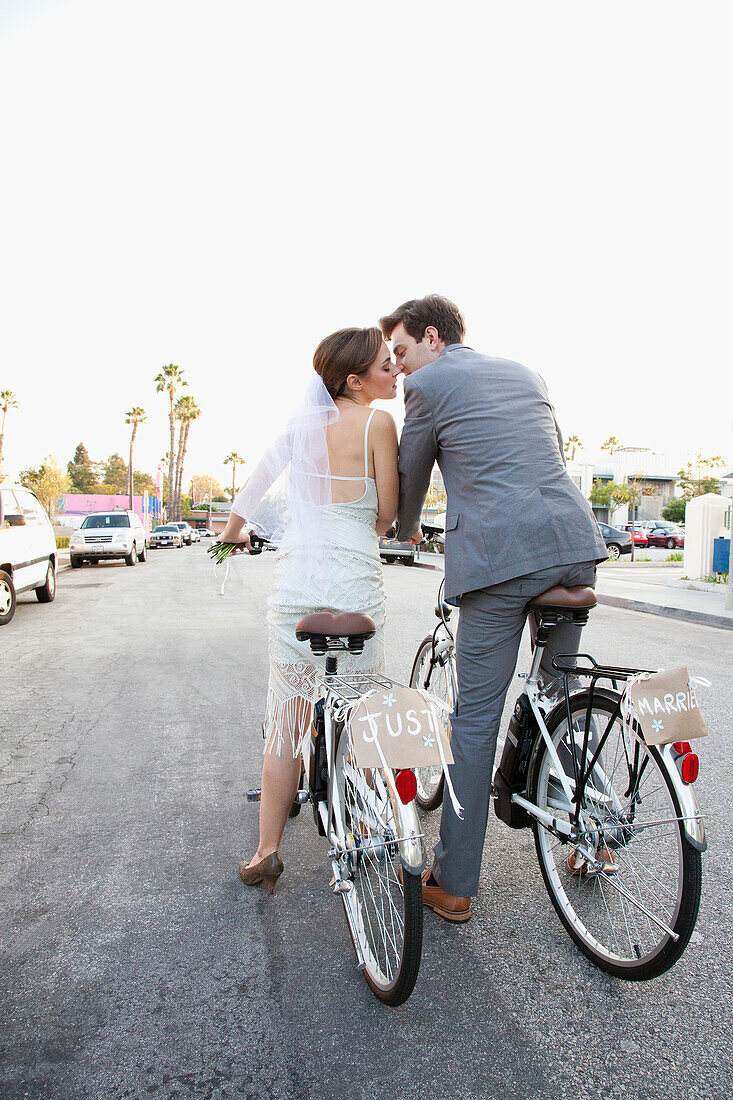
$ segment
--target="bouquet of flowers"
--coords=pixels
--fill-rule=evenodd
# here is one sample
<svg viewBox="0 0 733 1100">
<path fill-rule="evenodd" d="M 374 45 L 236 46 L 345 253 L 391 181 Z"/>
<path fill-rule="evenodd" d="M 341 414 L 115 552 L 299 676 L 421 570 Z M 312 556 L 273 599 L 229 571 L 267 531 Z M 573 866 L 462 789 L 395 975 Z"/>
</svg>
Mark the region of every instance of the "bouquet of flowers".
<svg viewBox="0 0 733 1100">
<path fill-rule="evenodd" d="M 213 559 L 217 565 L 224 563 L 229 557 L 241 544 L 237 544 L 224 542 L 215 542 L 207 548 L 207 552 Z"/>
</svg>

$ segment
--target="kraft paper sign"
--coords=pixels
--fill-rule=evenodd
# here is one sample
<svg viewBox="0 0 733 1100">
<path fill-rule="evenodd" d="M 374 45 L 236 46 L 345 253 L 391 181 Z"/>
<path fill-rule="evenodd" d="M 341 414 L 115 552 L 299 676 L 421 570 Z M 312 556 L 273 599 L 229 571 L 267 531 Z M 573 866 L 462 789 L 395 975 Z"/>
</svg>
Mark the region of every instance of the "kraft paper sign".
<svg viewBox="0 0 733 1100">
<path fill-rule="evenodd" d="M 411 768 L 442 764 L 438 738 L 442 739 L 443 755 L 446 763 L 453 763 L 450 743 L 437 707 L 419 691 L 394 684 L 391 689 L 372 692 L 362 698 L 352 711 L 350 721 L 351 741 L 357 766 L 362 768 L 381 767 L 383 763 L 376 745 L 377 740 L 389 768 Z"/>
<path fill-rule="evenodd" d="M 635 718 L 641 728 L 645 743 L 651 745 L 658 745 L 680 741 L 687 741 L 707 735 L 707 729 L 698 704 L 693 684 L 685 667 L 652 674 L 648 678 L 632 682 L 628 687 L 627 700 L 631 717 Z"/>
</svg>

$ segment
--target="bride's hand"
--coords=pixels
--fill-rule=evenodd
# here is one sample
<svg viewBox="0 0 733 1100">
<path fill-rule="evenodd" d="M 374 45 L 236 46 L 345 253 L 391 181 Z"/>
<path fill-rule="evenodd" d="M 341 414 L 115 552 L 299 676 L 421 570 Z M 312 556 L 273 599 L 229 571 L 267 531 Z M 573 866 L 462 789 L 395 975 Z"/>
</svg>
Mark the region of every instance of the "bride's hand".
<svg viewBox="0 0 733 1100">
<path fill-rule="evenodd" d="M 235 533 L 229 531 L 228 524 L 219 536 L 218 541 L 221 543 L 228 543 L 234 546 L 233 554 L 252 551 L 252 546 L 249 533 L 239 530 Z"/>
</svg>

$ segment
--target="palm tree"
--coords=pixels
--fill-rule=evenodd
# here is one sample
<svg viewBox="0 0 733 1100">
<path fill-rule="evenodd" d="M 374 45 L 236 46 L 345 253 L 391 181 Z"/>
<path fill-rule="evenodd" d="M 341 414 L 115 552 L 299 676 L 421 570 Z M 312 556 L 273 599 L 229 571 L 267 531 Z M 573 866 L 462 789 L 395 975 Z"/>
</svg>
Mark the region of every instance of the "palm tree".
<svg viewBox="0 0 733 1100">
<path fill-rule="evenodd" d="M 225 465 L 231 463 L 233 467 L 232 480 L 232 502 L 234 501 L 236 490 L 236 469 L 237 465 L 244 464 L 244 459 L 235 452 L 231 452 L 224 460 Z"/>
<path fill-rule="evenodd" d="M 565 453 L 570 461 L 574 460 L 576 449 L 583 447 L 580 439 L 577 435 L 570 435 L 565 443 Z"/>
<path fill-rule="evenodd" d="M 183 472 L 190 424 L 201 416 L 201 410 L 192 396 L 186 395 L 178 399 L 175 410 L 176 416 L 180 423 L 179 442 L 176 464 L 175 497 L 177 514 L 180 514 L 180 506 Z"/>
<path fill-rule="evenodd" d="M 9 390 L 0 391 L 0 406 L 2 409 L 2 425 L 0 428 L 0 475 L 2 472 L 2 457 L 4 437 L 5 418 L 9 408 L 18 408 L 17 401 L 13 392 Z"/>
<path fill-rule="evenodd" d="M 618 449 L 621 445 L 620 440 L 615 435 L 611 435 L 601 446 L 601 450 L 608 450 L 610 455 L 613 455 L 614 451 Z"/>
<path fill-rule="evenodd" d="M 171 363 L 162 368 L 161 372 L 155 378 L 157 392 L 168 391 L 170 403 L 169 419 L 170 431 L 169 468 L 168 475 L 169 492 L 168 506 L 168 520 L 173 520 L 177 518 L 173 510 L 174 502 L 173 488 L 174 484 L 173 472 L 175 453 L 175 417 L 174 406 L 177 389 L 189 385 L 183 378 L 183 372 L 178 366 Z"/>
<path fill-rule="evenodd" d="M 147 415 L 144 409 L 140 407 L 134 407 L 125 414 L 125 424 L 133 426 L 131 435 L 129 453 L 128 487 L 129 503 L 129 509 L 133 511 L 134 484 L 133 465 L 133 447 L 138 424 L 146 422 Z"/>
</svg>

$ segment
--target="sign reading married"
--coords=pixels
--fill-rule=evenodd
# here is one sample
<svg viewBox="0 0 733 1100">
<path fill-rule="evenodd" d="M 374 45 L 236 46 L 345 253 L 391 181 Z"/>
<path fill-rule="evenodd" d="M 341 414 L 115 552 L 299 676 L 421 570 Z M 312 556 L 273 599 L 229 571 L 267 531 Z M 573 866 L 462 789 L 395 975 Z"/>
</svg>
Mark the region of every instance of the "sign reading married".
<svg viewBox="0 0 733 1100">
<path fill-rule="evenodd" d="M 685 667 L 656 673 L 631 681 L 627 690 L 627 702 L 631 717 L 635 718 L 641 728 L 644 740 L 648 745 L 658 745 L 680 741 L 687 741 L 707 735 L 707 729 L 699 707 L 694 688 L 694 683 Z"/>
<path fill-rule="evenodd" d="M 350 719 L 351 740 L 357 766 L 361 768 L 381 767 L 384 761 L 391 768 L 414 768 L 453 762 L 449 739 L 437 706 L 431 699 L 417 690 L 394 684 L 390 689 L 371 692 L 361 698 L 352 711 Z M 379 748 L 384 756 L 382 761 Z"/>
</svg>

